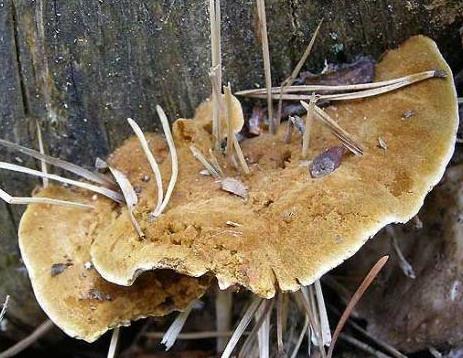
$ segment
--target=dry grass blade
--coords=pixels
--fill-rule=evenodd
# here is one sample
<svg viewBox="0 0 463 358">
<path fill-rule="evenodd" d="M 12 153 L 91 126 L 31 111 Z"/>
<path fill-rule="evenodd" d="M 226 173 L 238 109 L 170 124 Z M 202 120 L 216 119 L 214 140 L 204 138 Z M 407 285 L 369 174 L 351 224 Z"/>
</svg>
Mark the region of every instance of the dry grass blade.
<svg viewBox="0 0 463 358">
<path fill-rule="evenodd" d="M 321 286 L 320 281 L 318 280 L 314 282 L 315 292 L 320 322 L 323 343 L 325 346 L 329 346 L 331 342 L 331 334 L 326 307 Z"/>
<path fill-rule="evenodd" d="M 34 343 L 43 336 L 51 329 L 54 327 L 53 321 L 47 320 L 38 327 L 27 337 L 23 339 L 11 347 L 4 351 L 0 353 L 0 358 L 5 358 L 14 357 Z"/>
<path fill-rule="evenodd" d="M 315 93 L 313 93 L 309 103 L 309 108 L 308 106 L 307 112 L 304 131 L 303 136 L 302 157 L 303 159 L 307 159 L 309 151 L 310 137 L 311 129 L 313 122 L 315 113 L 314 110 L 315 105 L 316 101 Z"/>
<path fill-rule="evenodd" d="M 113 330 L 109 348 L 108 351 L 107 358 L 114 358 L 116 354 L 118 344 L 120 333 L 120 329 L 121 328 L 117 327 Z"/>
<path fill-rule="evenodd" d="M 277 129 L 275 121 L 273 117 L 273 109 L 271 87 L 272 87 L 271 70 L 270 57 L 268 39 L 267 26 L 265 4 L 265 0 L 256 0 L 257 6 L 257 10 L 260 28 L 262 47 L 264 67 L 266 88 L 267 98 L 267 104 L 270 133 L 275 134 Z"/>
<path fill-rule="evenodd" d="M 282 95 L 284 94 L 287 87 L 292 85 L 294 81 L 297 77 L 304 64 L 308 58 L 311 52 L 316 39 L 320 29 L 323 22 L 323 19 L 322 19 L 316 29 L 311 39 L 302 56 L 289 77 L 281 84 L 279 93 L 280 95 L 278 106 L 278 112 L 276 120 L 277 122 L 276 126 L 278 127 L 281 121 L 282 105 Z"/>
<path fill-rule="evenodd" d="M 230 84 L 227 84 L 229 85 L 224 87 L 225 107 L 228 134 L 227 132 L 227 145 L 226 152 L 228 157 L 232 156 L 233 150 L 233 140 L 234 134 L 231 120 L 232 110 L 232 96 L 231 91 Z"/>
<path fill-rule="evenodd" d="M 200 332 L 193 332 L 181 333 L 177 336 L 177 340 L 193 340 L 213 338 L 226 338 L 232 336 L 233 332 L 231 331 L 222 332 L 216 331 L 202 331 Z M 157 339 L 162 338 L 165 334 L 165 332 L 148 332 L 143 334 L 143 336 L 152 339 Z M 251 332 L 244 332 L 242 336 L 247 336 Z"/>
<path fill-rule="evenodd" d="M 302 289 L 295 293 L 295 297 L 301 302 L 305 310 L 306 316 L 308 317 L 310 325 L 315 335 L 315 340 L 318 344 L 320 352 L 323 358 L 326 354 L 323 346 L 323 342 L 321 332 L 321 328 L 318 323 L 319 323 L 313 308 L 314 308 L 309 300 L 309 294 L 306 287 L 303 287 Z"/>
<path fill-rule="evenodd" d="M 10 195 L 6 192 L 0 188 L 0 199 L 4 200 L 6 203 L 14 205 L 42 204 L 55 205 L 77 208 L 88 209 L 93 209 L 94 207 L 90 205 L 86 204 L 67 201 L 43 197 L 14 197 Z"/>
<path fill-rule="evenodd" d="M 35 120 L 36 126 L 37 137 L 39 148 L 39 150 L 42 155 L 46 154 L 45 153 L 42 135 L 40 124 L 38 120 L 37 119 Z M 43 160 L 41 160 L 41 171 L 45 174 L 49 173 L 48 172 L 46 162 Z M 47 177 L 43 177 L 43 187 L 47 187 L 48 185 L 48 179 Z"/>
<path fill-rule="evenodd" d="M 43 177 L 66 184 L 82 188 L 105 196 L 119 203 L 123 201 L 123 197 L 119 193 L 104 187 L 101 187 L 91 184 L 62 177 L 54 174 L 48 174 L 35 170 L 25 167 L 9 163 L 4 162 L 0 162 L 0 169 L 4 169 L 7 170 L 26 174 L 39 177 Z"/>
<path fill-rule="evenodd" d="M 224 176 L 224 174 L 220 165 L 212 149 L 210 148 L 209 150 L 210 162 L 217 172 L 218 174 L 219 172 L 220 176 Z"/>
<path fill-rule="evenodd" d="M 233 135 L 233 145 L 235 149 L 238 159 L 238 161 L 241 167 L 245 174 L 250 174 L 250 171 L 248 166 L 241 148 L 237 139 L 235 135 Z"/>
<path fill-rule="evenodd" d="M 309 327 L 309 320 L 307 316 L 308 315 L 305 315 L 304 324 L 299 336 L 296 344 L 290 357 L 291 358 L 296 358 L 299 351 L 304 337 Z"/>
<path fill-rule="evenodd" d="M 254 298 L 254 299 L 244 314 L 230 339 L 227 344 L 224 351 L 221 356 L 221 358 L 229 358 L 233 351 L 240 338 L 249 324 L 256 311 L 263 301 L 263 298 Z"/>
<path fill-rule="evenodd" d="M 214 146 L 216 150 L 221 150 L 221 138 L 222 138 L 220 118 L 220 111 L 221 105 L 220 107 L 221 96 L 220 87 L 217 68 L 212 68 L 209 74 L 212 90 L 211 98 L 212 102 L 212 119 L 213 133 L 215 144 Z"/>
<path fill-rule="evenodd" d="M 146 157 L 155 176 L 156 181 L 158 198 L 157 199 L 157 204 L 155 210 L 159 209 L 162 203 L 163 199 L 163 189 L 161 173 L 158 165 L 149 147 L 149 145 L 143 132 L 136 122 L 130 118 L 126 118 L 130 126 L 131 126 L 139 141 L 143 151 Z"/>
<path fill-rule="evenodd" d="M 221 176 L 219 172 L 214 167 L 205 157 L 198 148 L 191 144 L 190 149 L 193 155 L 207 170 L 214 178 L 219 179 Z"/>
<path fill-rule="evenodd" d="M 144 234 L 141 229 L 139 224 L 136 219 L 133 213 L 134 208 L 138 202 L 138 198 L 134 189 L 127 177 L 120 171 L 114 168 L 110 167 L 109 168 L 120 188 L 123 194 L 131 221 L 134 228 L 140 238 L 144 238 Z"/>
<path fill-rule="evenodd" d="M 162 339 L 161 343 L 165 345 L 166 351 L 170 349 L 174 344 L 186 321 L 189 316 L 196 301 L 192 301 L 184 311 L 179 313 L 169 328 L 164 335 Z"/>
<path fill-rule="evenodd" d="M 2 308 L 0 312 L 0 322 L 2 321 L 6 313 L 6 309 L 7 310 L 10 297 L 8 294 L 5 298 L 5 300 L 2 306 Z"/>
<path fill-rule="evenodd" d="M 353 310 L 360 299 L 376 277 L 379 273 L 388 260 L 390 256 L 384 256 L 378 260 L 366 276 L 352 297 L 340 318 L 333 335 L 332 340 L 328 352 L 328 358 L 332 358 L 333 351 L 337 340 L 344 326 Z"/>
<path fill-rule="evenodd" d="M 353 91 L 358 91 L 370 89 L 375 89 L 404 82 L 409 82 L 418 79 L 422 80 L 435 77 L 441 77 L 439 72 L 434 70 L 426 71 L 389 80 L 375 82 L 350 85 L 305 85 L 287 86 L 284 91 L 286 94 L 295 93 L 309 93 L 306 97 L 310 97 L 310 93 L 314 92 L 319 93 L 333 93 Z M 252 97 L 265 98 L 266 93 L 265 89 L 257 89 L 245 90 L 235 93 L 236 95 Z M 282 87 L 272 87 L 272 94 L 277 95 L 281 93 Z"/>
<path fill-rule="evenodd" d="M 276 323 L 277 322 L 276 328 L 277 336 L 277 343 L 278 353 L 282 355 L 284 351 L 283 334 L 283 293 L 279 292 L 277 294 Z"/>
<path fill-rule="evenodd" d="M 374 357 L 381 358 L 391 358 L 390 356 L 383 353 L 377 350 L 365 343 L 360 341 L 357 339 L 349 335 L 345 334 L 340 334 L 340 338 L 349 343 L 355 347 L 365 352 Z"/>
<path fill-rule="evenodd" d="M 261 355 L 262 353 L 267 354 L 266 358 L 268 358 L 268 347 L 269 330 L 270 326 L 268 325 L 268 330 L 263 326 L 267 320 L 269 324 L 270 314 L 273 308 L 274 302 L 273 298 L 270 300 L 266 300 L 260 305 L 255 314 L 256 322 L 252 330 L 248 336 L 241 349 L 239 353 L 238 358 L 244 358 L 252 356 L 252 352 L 253 344 L 257 337 L 259 341 L 259 358 L 263 358 Z M 263 346 L 267 343 L 267 347 Z"/>
<path fill-rule="evenodd" d="M 354 141 L 349 133 L 342 128 L 323 110 L 319 107 L 315 105 L 314 108 L 316 114 L 315 118 L 317 118 L 321 120 L 323 124 L 327 126 L 331 131 L 341 142 L 346 148 L 356 155 L 363 155 L 363 150 L 360 145 L 359 145 Z M 311 107 L 305 102 L 301 101 L 301 103 L 307 111 Z"/>
<path fill-rule="evenodd" d="M 167 117 L 165 113 L 161 107 L 157 104 L 156 109 L 159 116 L 168 145 L 170 153 L 171 159 L 171 177 L 162 203 L 158 210 L 152 213 L 156 217 L 162 214 L 168 203 L 175 187 L 178 175 L 178 158 L 176 149 L 174 141 L 172 135 Z"/>
<path fill-rule="evenodd" d="M 115 183 L 109 178 L 90 171 L 73 164 L 60 159 L 55 158 L 41 153 L 14 143 L 9 142 L 5 140 L 0 139 L 0 145 L 5 147 L 22 153 L 32 157 L 39 160 L 42 160 L 52 165 L 73 173 L 83 178 L 105 186 L 111 186 Z"/>
</svg>

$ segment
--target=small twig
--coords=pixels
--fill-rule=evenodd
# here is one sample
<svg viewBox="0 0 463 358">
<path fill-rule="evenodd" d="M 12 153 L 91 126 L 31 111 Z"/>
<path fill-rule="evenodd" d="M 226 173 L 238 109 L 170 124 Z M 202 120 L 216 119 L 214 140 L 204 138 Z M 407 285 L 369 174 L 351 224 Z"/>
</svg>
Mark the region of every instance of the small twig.
<svg viewBox="0 0 463 358">
<path fill-rule="evenodd" d="M 160 118 L 164 133 L 165 134 L 169 149 L 171 158 L 171 177 L 162 203 L 158 210 L 153 211 L 153 216 L 156 217 L 160 216 L 166 207 L 174 190 L 178 175 L 178 158 L 176 149 L 174 141 L 172 135 L 167 117 L 165 113 L 161 107 L 157 104 L 156 108 L 159 118 Z"/>
<path fill-rule="evenodd" d="M 93 209 L 94 207 L 90 205 L 86 204 L 67 201 L 50 198 L 42 197 L 14 197 L 10 195 L 6 192 L 0 188 L 0 199 L 4 200 L 7 203 L 13 205 L 41 204 L 56 205 L 68 207 L 87 209 Z"/>
<path fill-rule="evenodd" d="M 390 356 L 383 353 L 377 350 L 365 343 L 360 341 L 357 339 L 349 335 L 342 333 L 341 332 L 340 337 L 340 338 L 344 340 L 359 349 L 375 357 L 380 358 L 391 358 Z"/>
<path fill-rule="evenodd" d="M 130 126 L 131 126 L 139 141 L 143 151 L 146 157 L 155 176 L 157 188 L 157 204 L 154 211 L 158 210 L 162 204 L 163 198 L 163 187 L 161 173 L 158 165 L 150 148 L 145 136 L 143 132 L 136 122 L 130 118 L 126 118 Z"/>
<path fill-rule="evenodd" d="M 9 295 L 6 295 L 5 300 L 2 306 L 2 308 L 0 312 L 0 322 L 2 321 L 5 315 L 7 310 L 10 297 Z"/>
<path fill-rule="evenodd" d="M 107 358 L 114 358 L 116 354 L 118 344 L 120 333 L 120 329 L 121 328 L 117 327 L 113 330 L 109 348 L 108 351 Z"/>
<path fill-rule="evenodd" d="M 253 317 L 255 312 L 264 300 L 261 298 L 255 298 L 248 308 L 244 314 L 230 339 L 227 344 L 224 351 L 221 356 L 221 358 L 229 358 L 233 351 L 240 338 L 249 324 Z"/>
<path fill-rule="evenodd" d="M 39 121 L 36 119 L 35 122 L 36 124 L 37 138 L 40 152 L 43 156 L 45 153 L 43 141 L 41 129 Z M 41 162 L 41 171 L 45 174 L 49 173 L 48 172 L 46 162 L 42 159 Z M 48 179 L 47 177 L 43 177 L 42 182 L 43 182 L 43 186 L 45 189 L 48 185 Z"/>
<path fill-rule="evenodd" d="M 190 149 L 194 157 L 195 158 L 202 164 L 213 177 L 217 179 L 221 178 L 221 175 L 216 169 L 205 157 L 198 148 L 191 144 Z"/>
<path fill-rule="evenodd" d="M 302 156 L 303 160 L 308 158 L 310 139 L 310 135 L 313 122 L 314 118 L 314 109 L 316 101 L 316 98 L 315 93 L 313 93 L 308 107 L 307 112 L 303 137 Z"/>
<path fill-rule="evenodd" d="M 23 147 L 23 146 L 0 139 L 0 145 L 5 147 L 22 153 L 39 160 L 42 160 L 52 165 L 73 173 L 83 178 L 105 186 L 111 186 L 115 183 L 108 177 L 95 173 L 63 160 L 46 155 L 29 148 Z"/>
<path fill-rule="evenodd" d="M 388 260 L 390 256 L 384 256 L 375 264 L 366 276 L 356 291 L 347 305 L 335 329 L 329 349 L 327 358 L 331 358 L 333 353 L 334 348 L 338 337 L 341 332 L 351 313 L 365 292 L 379 273 Z"/>
<path fill-rule="evenodd" d="M 256 0 L 257 4 L 257 10 L 260 27 L 261 38 L 265 77 L 267 97 L 267 107 L 269 123 L 269 128 L 271 133 L 275 134 L 277 129 L 275 121 L 273 117 L 273 109 L 271 87 L 272 87 L 271 70 L 270 57 L 268 39 L 267 26 L 265 4 L 265 0 Z"/>
<path fill-rule="evenodd" d="M 135 230 L 140 238 L 144 238 L 144 233 L 143 233 L 139 224 L 134 215 L 133 210 L 138 202 L 138 198 L 136 193 L 128 178 L 120 171 L 114 168 L 110 167 L 109 168 L 120 188 L 123 194 L 125 200 L 129 215 L 130 219 Z"/>
<path fill-rule="evenodd" d="M 323 22 L 323 19 L 322 19 L 316 29 L 311 39 L 302 56 L 289 77 L 281 84 L 280 89 L 280 96 L 278 104 L 278 113 L 276 118 L 277 122 L 276 126 L 278 127 L 281 121 L 282 105 L 282 95 L 284 94 L 287 87 L 292 85 L 294 81 L 297 77 L 304 64 L 308 58 L 311 52 L 316 39 L 320 29 Z"/>
<path fill-rule="evenodd" d="M 165 345 L 166 351 L 170 349 L 174 344 L 187 319 L 189 316 L 194 305 L 197 301 L 192 301 L 184 311 L 179 313 L 169 328 L 164 335 L 162 339 L 161 343 Z"/>
<path fill-rule="evenodd" d="M 0 162 L 0 169 L 3 169 L 39 177 L 46 178 L 59 182 L 70 185 L 82 188 L 105 196 L 119 203 L 123 202 L 123 198 L 121 194 L 107 188 L 98 186 L 81 181 L 78 181 L 66 178 L 53 174 L 49 174 L 39 171 L 25 167 L 14 164 L 4 162 Z"/>
<path fill-rule="evenodd" d="M 43 336 L 51 329 L 54 327 L 53 321 L 47 320 L 38 327 L 27 337 L 23 339 L 11 347 L 4 351 L 0 353 L 0 358 L 7 358 L 15 356 L 27 348 L 34 343 Z"/>
</svg>

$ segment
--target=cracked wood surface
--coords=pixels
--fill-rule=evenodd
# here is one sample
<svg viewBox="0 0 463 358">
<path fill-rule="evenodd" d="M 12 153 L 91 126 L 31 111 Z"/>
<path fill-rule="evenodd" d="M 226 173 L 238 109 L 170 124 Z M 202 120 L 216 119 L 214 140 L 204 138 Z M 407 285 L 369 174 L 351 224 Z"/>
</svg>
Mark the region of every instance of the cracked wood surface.
<svg viewBox="0 0 463 358">
<path fill-rule="evenodd" d="M 37 148 L 35 119 L 41 124 L 46 150 L 53 155 L 87 166 L 92 166 L 96 156 L 104 157 L 131 132 L 125 118 L 133 118 L 147 131 L 159 127 L 154 105 L 161 104 L 172 119 L 181 116 L 188 117 L 209 91 L 210 42 L 206 1 L 102 0 L 96 1 L 0 0 L 0 130 L 0 138 Z M 348 61 L 360 54 L 380 55 L 384 50 L 399 43 L 413 34 L 422 33 L 435 38 L 453 69 L 460 69 L 463 64 L 463 54 L 460 48 L 458 29 L 462 26 L 463 1 L 439 0 L 410 1 L 394 0 L 329 1 L 267 0 L 267 10 L 273 75 L 275 83 L 285 78 L 297 62 L 320 19 L 326 19 L 307 67 L 320 70 L 324 60 Z M 264 81 L 255 5 L 254 1 L 223 1 L 222 39 L 223 43 L 224 83 L 230 81 L 234 89 L 250 88 Z M 9 313 L 12 320 L 33 325 L 32 317 L 39 317 L 28 288 L 27 279 L 18 258 L 15 231 L 23 208 L 0 204 L 0 301 L 7 292 L 12 295 Z M 0 173 L 0 186 L 13 195 L 28 195 L 39 181 L 16 174 Z M 17 155 L 0 150 L 2 160 L 15 162 Z M 40 164 L 22 157 L 25 165 L 38 168 Z"/>
</svg>

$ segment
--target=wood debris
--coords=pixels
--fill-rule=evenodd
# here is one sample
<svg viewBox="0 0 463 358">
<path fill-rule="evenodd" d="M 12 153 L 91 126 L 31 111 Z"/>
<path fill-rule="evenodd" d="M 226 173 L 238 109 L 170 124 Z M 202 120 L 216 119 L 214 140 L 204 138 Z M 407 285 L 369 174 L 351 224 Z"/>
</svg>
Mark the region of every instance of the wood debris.
<svg viewBox="0 0 463 358">
<path fill-rule="evenodd" d="M 51 266 L 51 268 L 50 273 L 52 277 L 56 276 L 62 273 L 68 268 L 74 264 L 67 262 L 69 263 L 56 263 Z"/>
</svg>

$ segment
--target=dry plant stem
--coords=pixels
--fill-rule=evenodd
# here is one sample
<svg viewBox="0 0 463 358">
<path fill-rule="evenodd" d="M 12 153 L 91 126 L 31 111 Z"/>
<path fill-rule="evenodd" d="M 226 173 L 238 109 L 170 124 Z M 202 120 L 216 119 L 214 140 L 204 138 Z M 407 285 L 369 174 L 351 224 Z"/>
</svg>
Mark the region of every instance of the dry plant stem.
<svg viewBox="0 0 463 358">
<path fill-rule="evenodd" d="M 352 297 L 340 318 L 332 337 L 332 340 L 328 352 L 328 358 L 332 357 L 333 352 L 337 339 L 350 315 L 353 310 L 360 299 L 376 277 L 389 259 L 389 256 L 384 256 L 378 260 L 366 276 Z"/>
<path fill-rule="evenodd" d="M 120 333 L 120 329 L 121 328 L 117 327 L 113 330 L 109 348 L 108 351 L 107 358 L 114 358 L 116 354 L 119 338 Z"/>
<path fill-rule="evenodd" d="M 231 120 L 232 108 L 232 97 L 230 85 L 229 83 L 228 86 L 224 87 L 225 107 L 226 118 L 227 124 L 227 144 L 226 153 L 228 158 L 230 158 L 233 152 L 233 140 L 234 134 Z"/>
<path fill-rule="evenodd" d="M 218 79 L 217 67 L 210 70 L 209 76 L 211 81 L 212 95 L 211 93 L 212 107 L 212 116 L 213 132 L 214 142 L 215 140 L 214 146 L 216 150 L 220 150 L 221 139 L 222 137 L 220 119 L 220 100 L 221 98 L 220 87 Z"/>
<path fill-rule="evenodd" d="M 42 204 L 55 205 L 67 207 L 79 208 L 86 209 L 93 209 L 94 207 L 90 205 L 81 203 L 72 202 L 43 197 L 13 197 L 6 192 L 0 188 L 0 199 L 4 200 L 6 203 L 14 205 Z"/>
<path fill-rule="evenodd" d="M 229 358 L 233 351 L 240 338 L 249 324 L 253 317 L 255 312 L 262 303 L 264 299 L 260 298 L 254 298 L 253 302 L 249 306 L 244 314 L 230 339 L 227 344 L 224 351 L 221 356 L 221 358 Z"/>
<path fill-rule="evenodd" d="M 283 296 L 282 298 L 283 293 L 279 292 L 277 294 L 276 321 L 277 323 L 276 329 L 277 335 L 277 345 L 278 351 L 280 354 L 284 352 L 283 333 Z"/>
<path fill-rule="evenodd" d="M 191 144 L 190 149 L 193 155 L 208 171 L 213 177 L 217 179 L 221 178 L 220 174 L 213 165 L 209 163 L 209 162 L 204 156 L 198 148 Z"/>
<path fill-rule="evenodd" d="M 176 318 L 171 325 L 164 335 L 160 344 L 164 344 L 166 348 L 166 351 L 170 349 L 174 344 L 186 321 L 191 312 L 192 309 L 196 301 L 192 301 L 184 311 L 179 313 Z"/>
<path fill-rule="evenodd" d="M 37 136 L 39 148 L 40 153 L 43 155 L 45 154 L 41 129 L 39 121 L 37 119 L 35 120 L 36 126 Z M 43 160 L 41 160 L 41 171 L 45 174 L 49 173 L 48 172 L 46 162 Z M 42 182 L 43 182 L 43 186 L 45 189 L 48 185 L 48 179 L 47 177 L 43 177 Z"/>
<path fill-rule="evenodd" d="M 296 358 L 299 351 L 304 337 L 309 327 L 309 320 L 307 316 L 308 315 L 305 315 L 304 324 L 299 336 L 296 344 L 290 357 L 291 358 Z"/>
<path fill-rule="evenodd" d="M 318 346 L 319 351 L 322 357 L 326 357 L 325 345 L 325 341 L 323 333 L 323 329 L 319 311 L 317 303 L 314 285 L 311 285 L 302 289 L 309 294 L 307 295 L 313 314 L 315 323 L 316 321 L 316 326 L 312 327 L 312 330 L 316 332 L 315 341 L 314 341 Z"/>
<path fill-rule="evenodd" d="M 314 33 L 310 41 L 303 54 L 290 76 L 281 84 L 280 89 L 280 96 L 278 104 L 278 113 L 276 119 L 276 127 L 278 128 L 280 124 L 281 120 L 282 106 L 282 95 L 284 94 L 287 87 L 292 85 L 294 81 L 297 77 L 304 64 L 308 58 L 311 52 L 317 36 L 319 32 L 321 26 L 324 20 L 321 20 Z"/>
<path fill-rule="evenodd" d="M 0 139 L 0 145 L 13 150 L 17 151 L 34 158 L 40 160 L 42 160 L 52 165 L 73 173 L 83 178 L 96 183 L 106 186 L 113 186 L 114 182 L 108 177 L 95 173 L 63 160 L 46 155 L 29 148 L 23 147 L 23 146 Z"/>
<path fill-rule="evenodd" d="M 269 358 L 270 340 L 270 321 L 272 309 L 274 305 L 274 300 L 272 300 L 270 306 L 267 310 L 261 306 L 260 310 L 262 314 L 263 321 L 257 333 L 258 342 L 259 350 L 259 358 Z M 259 320 L 256 322 L 259 323 Z"/>
<path fill-rule="evenodd" d="M 212 67 L 217 69 L 218 72 L 217 75 L 219 86 L 221 89 L 222 75 L 221 50 L 221 11 L 220 0 L 209 0 L 210 31 L 211 33 L 211 53 Z"/>
<path fill-rule="evenodd" d="M 242 151 L 237 139 L 235 135 L 233 135 L 233 145 L 235 149 L 238 159 L 241 168 L 246 175 L 250 174 L 250 171 Z"/>
<path fill-rule="evenodd" d="M 143 151 L 146 157 L 155 176 L 156 183 L 157 187 L 157 204 L 154 211 L 159 210 L 163 200 L 163 187 L 161 173 L 158 165 L 154 156 L 149 147 L 149 145 L 143 132 L 136 122 L 133 119 L 129 118 L 127 120 L 130 126 L 131 126 L 139 141 Z"/>
<path fill-rule="evenodd" d="M 2 306 L 2 308 L 0 312 L 0 322 L 2 321 L 6 313 L 6 309 L 7 310 L 10 297 L 8 294 L 5 298 L 5 300 Z"/>
<path fill-rule="evenodd" d="M 361 146 L 354 141 L 349 133 L 342 128 L 323 110 L 319 107 L 315 105 L 314 108 L 316 116 L 314 117 L 321 120 L 323 124 L 327 126 L 337 138 L 341 141 L 344 146 L 354 154 L 358 156 L 363 155 L 363 150 Z M 309 108 L 309 105 L 301 100 L 301 104 L 307 109 Z"/>
<path fill-rule="evenodd" d="M 25 338 L 6 350 L 0 353 L 0 358 L 7 358 L 15 356 L 27 348 L 34 343 L 43 336 L 51 329 L 54 327 L 53 321 L 47 320 L 34 330 L 29 336 Z"/>
<path fill-rule="evenodd" d="M 181 333 L 177 336 L 177 340 L 195 340 L 199 339 L 218 338 L 226 338 L 232 336 L 233 332 L 231 331 L 224 332 L 212 331 L 204 331 L 200 332 L 195 332 Z M 157 339 L 162 338 L 165 334 L 165 332 L 146 332 L 143 336 L 149 339 Z M 243 332 L 243 336 L 246 336 L 250 334 L 250 332 Z"/>
<path fill-rule="evenodd" d="M 365 343 L 360 341 L 357 339 L 349 335 L 341 333 L 340 338 L 349 343 L 355 347 L 371 355 L 372 356 L 379 358 L 391 358 L 390 356 L 383 353 L 377 350 Z"/>
<path fill-rule="evenodd" d="M 271 87 L 272 86 L 271 71 L 270 57 L 268 39 L 267 27 L 265 5 L 265 0 L 256 0 L 257 4 L 257 10 L 260 27 L 264 67 L 266 87 L 268 115 L 270 131 L 273 134 L 275 134 L 277 129 L 275 121 L 273 117 L 273 111 Z"/>
<path fill-rule="evenodd" d="M 305 124 L 305 128 L 303 136 L 302 157 L 303 159 L 307 159 L 308 157 L 309 150 L 310 138 L 311 129 L 314 117 L 314 109 L 316 101 L 315 93 L 313 93 L 308 106 Z"/>
<path fill-rule="evenodd" d="M 222 178 L 224 175 L 224 174 L 220 165 L 212 149 L 209 149 L 210 161 L 213 166 Z"/>
<path fill-rule="evenodd" d="M 322 338 L 320 328 L 318 322 L 317 317 L 315 317 L 315 313 L 311 306 L 311 305 L 308 299 L 308 292 L 307 296 L 303 294 L 302 289 L 295 293 L 295 297 L 300 300 L 305 310 L 305 312 L 309 320 L 310 325 L 312 329 L 315 334 L 315 338 L 319 345 L 320 352 L 324 358 L 325 352 L 322 342 Z"/>
<path fill-rule="evenodd" d="M 57 175 L 44 173 L 40 171 L 35 170 L 25 167 L 9 163 L 0 162 L 0 169 L 4 169 L 7 170 L 26 174 L 39 177 L 46 178 L 59 182 L 70 185 L 82 188 L 105 196 L 119 203 L 123 202 L 123 197 L 119 193 L 112 190 L 87 183 L 66 178 Z"/>
<path fill-rule="evenodd" d="M 172 171 L 170 180 L 165 194 L 164 199 L 159 209 L 153 212 L 154 217 L 157 217 L 162 214 L 168 203 L 175 187 L 178 175 L 178 157 L 174 141 L 172 135 L 167 117 L 165 113 L 161 107 L 157 104 L 156 108 L 165 134 L 169 149 L 171 158 L 171 165 Z"/>
<path fill-rule="evenodd" d="M 438 71 L 432 70 L 430 71 L 426 71 L 389 80 L 368 83 L 349 85 L 303 85 L 289 86 L 285 88 L 285 94 L 294 93 L 313 93 L 311 92 L 321 93 L 325 92 L 332 93 L 367 90 L 368 89 L 375 89 L 404 82 L 410 82 L 410 80 L 422 79 L 422 80 L 435 77 L 440 77 L 439 73 L 435 74 Z M 245 90 L 235 93 L 236 95 L 252 97 L 258 96 L 263 99 L 266 93 L 265 89 L 252 89 L 250 90 Z M 280 87 L 272 87 L 272 94 L 279 94 L 282 88 Z"/>
<path fill-rule="evenodd" d="M 133 213 L 134 208 L 138 202 L 138 198 L 135 191 L 134 191 L 133 187 L 126 176 L 121 172 L 115 168 L 109 167 L 110 170 L 114 177 L 116 181 L 120 187 L 124 197 L 128 211 L 130 219 L 135 230 L 140 238 L 144 238 L 144 234 L 141 229 L 139 224 L 136 219 Z"/>
<path fill-rule="evenodd" d="M 232 291 L 228 290 L 223 291 L 218 289 L 215 301 L 216 315 L 216 327 L 218 332 L 226 332 L 230 330 L 231 326 L 233 299 Z M 226 344 L 226 340 L 222 337 L 217 337 L 216 348 L 216 352 L 222 352 L 225 348 Z"/>
<path fill-rule="evenodd" d="M 321 330 L 324 345 L 328 346 L 331 342 L 331 334 L 326 307 L 321 286 L 319 279 L 314 282 L 315 294 L 315 298 L 316 298 L 319 315 Z"/>
</svg>

